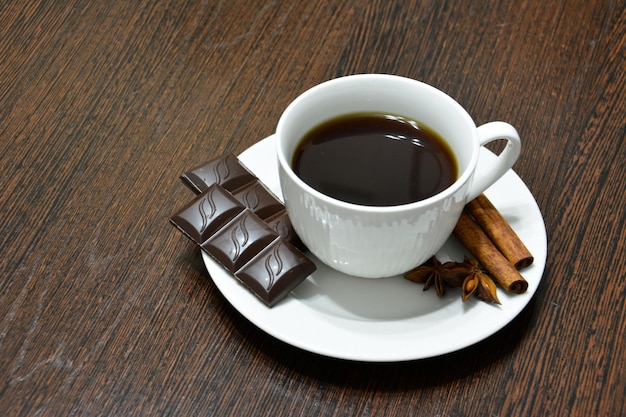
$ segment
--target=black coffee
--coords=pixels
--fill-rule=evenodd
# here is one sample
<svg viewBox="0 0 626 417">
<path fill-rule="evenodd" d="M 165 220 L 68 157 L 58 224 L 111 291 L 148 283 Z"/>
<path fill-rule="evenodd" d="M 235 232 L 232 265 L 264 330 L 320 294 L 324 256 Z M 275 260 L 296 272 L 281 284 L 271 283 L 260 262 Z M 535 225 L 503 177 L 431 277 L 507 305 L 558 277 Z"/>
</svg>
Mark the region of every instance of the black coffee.
<svg viewBox="0 0 626 417">
<path fill-rule="evenodd" d="M 357 113 L 338 117 L 318 125 L 305 135 L 296 149 L 292 163 L 294 171 L 302 180 L 315 189 L 327 195 L 346 202 L 370 206 L 391 206 L 414 202 L 428 198 L 446 189 L 457 179 L 457 163 L 449 146 L 436 132 L 417 122 L 401 117 L 378 113 Z"/>
</svg>

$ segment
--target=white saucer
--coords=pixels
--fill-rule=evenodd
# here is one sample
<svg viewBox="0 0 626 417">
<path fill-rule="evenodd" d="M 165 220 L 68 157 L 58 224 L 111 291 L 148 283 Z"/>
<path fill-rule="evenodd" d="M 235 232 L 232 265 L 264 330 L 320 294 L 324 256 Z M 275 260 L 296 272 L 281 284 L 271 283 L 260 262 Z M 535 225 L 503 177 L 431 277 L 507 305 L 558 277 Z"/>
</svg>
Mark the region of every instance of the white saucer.
<svg viewBox="0 0 626 417">
<path fill-rule="evenodd" d="M 449 289 L 443 299 L 438 298 L 433 288 L 423 292 L 423 285 L 410 282 L 400 276 L 382 279 L 364 279 L 344 275 L 331 269 L 315 259 L 318 269 L 284 299 L 272 308 L 268 308 L 242 285 L 228 272 L 203 252 L 203 258 L 210 276 L 226 299 L 246 318 L 265 332 L 289 344 L 311 352 L 331 357 L 358 361 L 385 362 L 421 359 L 456 351 L 476 343 L 495 333 L 516 317 L 530 301 L 540 282 L 545 266 L 547 251 L 546 231 L 541 213 L 532 195 L 521 179 L 511 169 L 505 176 L 490 188 L 485 193 L 511 224 L 534 256 L 534 264 L 521 272 L 529 283 L 528 292 L 518 295 L 510 295 L 498 288 L 501 306 L 491 305 L 474 298 L 462 303 L 459 288 Z M 274 137 L 270 136 L 244 151 L 238 158 L 251 170 L 277 195 L 281 197 L 274 147 Z M 453 236 L 436 255 L 441 260 L 462 260 L 466 250 Z M 487 158 L 494 156 L 485 150 Z"/>
</svg>

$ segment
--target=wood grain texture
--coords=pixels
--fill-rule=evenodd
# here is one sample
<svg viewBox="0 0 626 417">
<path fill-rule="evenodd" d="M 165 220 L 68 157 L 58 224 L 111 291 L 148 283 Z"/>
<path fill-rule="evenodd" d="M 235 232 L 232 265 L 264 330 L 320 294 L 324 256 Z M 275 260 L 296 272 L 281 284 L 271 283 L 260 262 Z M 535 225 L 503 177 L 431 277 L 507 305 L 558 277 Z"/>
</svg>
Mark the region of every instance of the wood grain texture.
<svg viewBox="0 0 626 417">
<path fill-rule="evenodd" d="M 521 415 L 617 416 L 626 414 L 625 208 L 626 204 L 626 2 L 619 0 L 530 1 L 302 1 L 52 1 L 0 2 L 0 410 L 7 416 L 99 415 L 116 416 L 194 415 L 357 416 L 506 416 Z M 177 178 L 185 170 L 227 151 L 240 152 L 273 132 L 281 112 L 294 97 L 315 84 L 337 76 L 364 72 L 389 72 L 426 81 L 454 96 L 480 123 L 500 119 L 518 126 L 525 147 L 515 169 L 533 193 L 544 215 L 548 236 L 548 262 L 541 286 L 530 305 L 504 329 L 479 344 L 442 357 L 399 364 L 362 364 L 319 357 L 277 341 L 249 323 L 223 299 L 207 274 L 197 249 L 168 225 L 167 218 L 191 197 Z"/>
</svg>

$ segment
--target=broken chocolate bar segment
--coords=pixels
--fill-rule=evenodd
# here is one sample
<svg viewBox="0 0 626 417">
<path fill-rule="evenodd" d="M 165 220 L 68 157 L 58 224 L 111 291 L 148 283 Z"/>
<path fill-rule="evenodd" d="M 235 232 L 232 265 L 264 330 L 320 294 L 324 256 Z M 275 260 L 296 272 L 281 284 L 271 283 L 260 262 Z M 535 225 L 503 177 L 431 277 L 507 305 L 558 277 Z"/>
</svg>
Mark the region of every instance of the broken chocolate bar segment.
<svg viewBox="0 0 626 417">
<path fill-rule="evenodd" d="M 280 211 L 285 209 L 282 203 L 262 185 L 260 181 L 256 181 L 235 190 L 231 190 L 231 192 L 235 198 L 241 202 L 248 208 L 264 220 L 278 213 Z"/>
<path fill-rule="evenodd" d="M 235 274 L 247 287 L 251 289 L 269 305 L 273 305 L 282 295 L 291 291 L 307 277 L 315 271 L 316 267 L 314 263 L 303 255 L 299 250 L 283 239 L 279 239 L 273 242 Z"/>
<path fill-rule="evenodd" d="M 284 210 L 279 212 L 271 217 L 264 219 L 268 226 L 275 231 L 284 239 L 288 241 L 296 247 L 301 250 L 306 250 L 305 246 L 296 233 L 293 227 L 286 211 Z"/>
<path fill-rule="evenodd" d="M 170 218 L 171 222 L 192 240 L 199 245 L 205 242 L 211 236 L 229 222 L 236 216 L 245 210 L 245 207 L 229 193 L 221 187 L 213 187 L 194 199 L 178 213 Z"/>
<path fill-rule="evenodd" d="M 197 193 L 201 193 L 207 190 L 212 184 L 217 183 L 229 191 L 232 191 L 257 180 L 255 176 L 243 166 L 235 155 L 231 154 L 227 154 L 219 158 L 214 159 L 206 163 L 186 172 L 181 176 L 181 180 L 190 188 Z"/>
<path fill-rule="evenodd" d="M 243 212 L 201 245 L 202 249 L 213 255 L 217 261 L 231 271 L 236 271 L 240 268 L 278 237 L 278 234 L 271 229 L 257 216 L 247 210 Z"/>
<path fill-rule="evenodd" d="M 218 184 L 213 184 L 179 212 L 170 217 L 170 222 L 209 255 L 230 272 L 250 290 L 270 307 L 274 305 L 290 291 L 307 278 L 316 268 L 315 264 L 252 211 L 247 208 L 230 193 Z"/>
<path fill-rule="evenodd" d="M 192 190 L 197 193 L 204 193 L 212 184 L 218 184 L 229 192 L 245 206 L 256 214 L 283 237 L 299 248 L 305 247 L 295 232 L 288 217 L 285 207 L 281 201 L 264 185 L 262 181 L 249 171 L 234 154 L 225 154 L 206 163 L 184 173 L 180 178 Z"/>
</svg>

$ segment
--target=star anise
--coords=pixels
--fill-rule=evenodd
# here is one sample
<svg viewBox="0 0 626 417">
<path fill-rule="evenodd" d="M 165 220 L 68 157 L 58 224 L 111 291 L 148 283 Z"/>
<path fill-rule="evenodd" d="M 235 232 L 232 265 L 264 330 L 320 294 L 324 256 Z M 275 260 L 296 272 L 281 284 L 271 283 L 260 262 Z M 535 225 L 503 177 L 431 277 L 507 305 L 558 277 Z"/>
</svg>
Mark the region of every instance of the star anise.
<svg viewBox="0 0 626 417">
<path fill-rule="evenodd" d="M 423 291 L 427 290 L 434 285 L 437 295 L 442 298 L 445 295 L 446 287 L 462 287 L 462 300 L 465 301 L 473 295 L 486 302 L 500 304 L 500 302 L 497 297 L 496 285 L 493 281 L 480 267 L 477 260 L 465 257 L 463 262 L 457 262 L 449 261 L 442 264 L 434 255 L 428 261 L 405 274 L 405 278 L 414 282 L 424 284 Z"/>
<path fill-rule="evenodd" d="M 414 282 L 424 284 L 423 291 L 427 290 L 434 284 L 437 295 L 442 298 L 445 295 L 446 285 L 452 287 L 460 287 L 466 275 L 459 274 L 458 267 L 458 263 L 454 262 L 447 262 L 443 264 L 434 256 L 425 263 L 415 268 L 404 275 L 405 278 Z"/>
<path fill-rule="evenodd" d="M 467 274 L 462 284 L 462 299 L 465 301 L 475 294 L 477 298 L 490 303 L 501 304 L 497 296 L 496 286 L 492 279 L 479 267 L 477 260 L 465 257 L 464 264 L 466 268 Z"/>
</svg>

